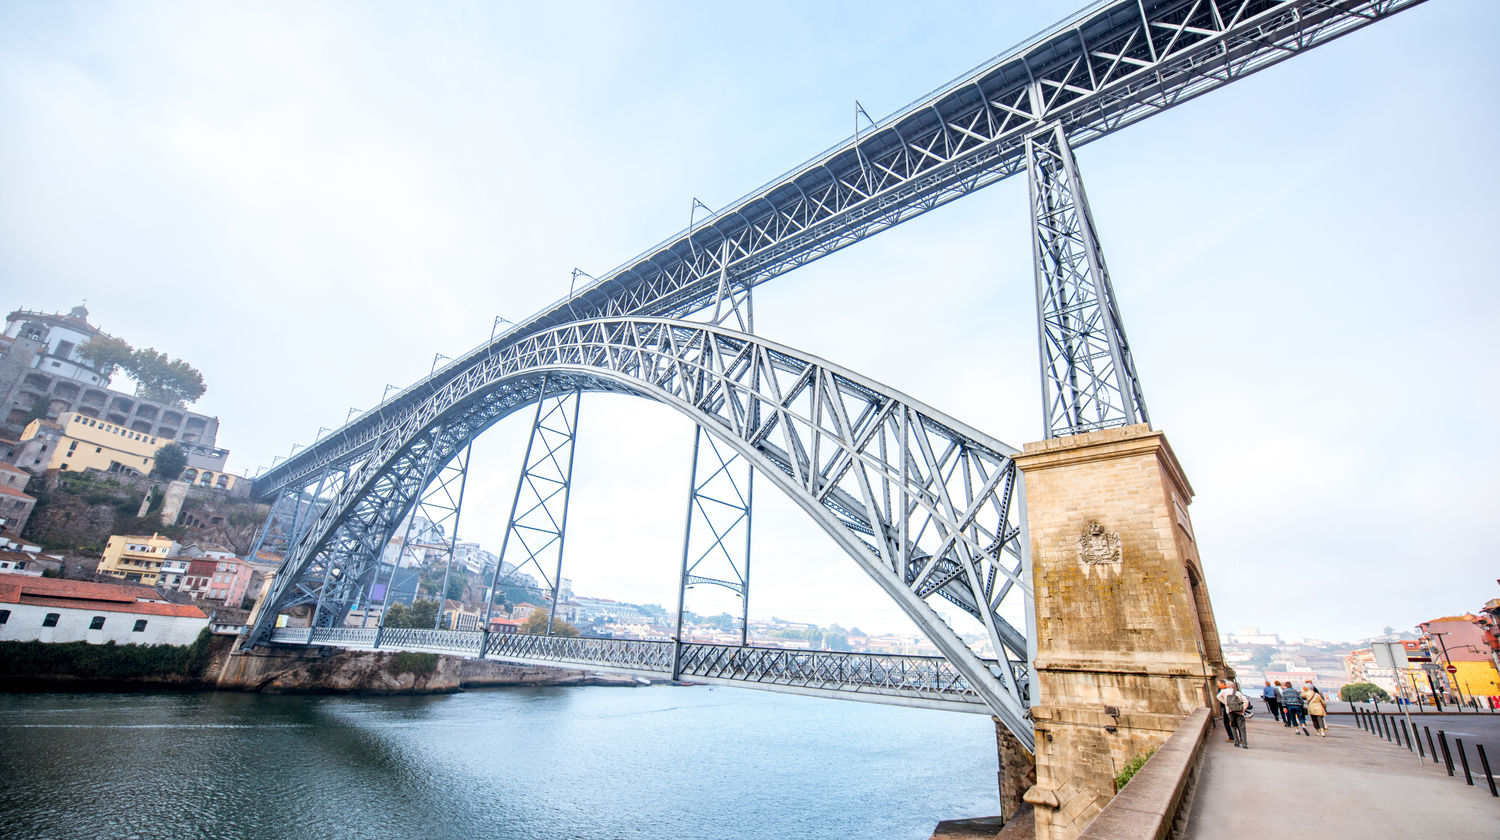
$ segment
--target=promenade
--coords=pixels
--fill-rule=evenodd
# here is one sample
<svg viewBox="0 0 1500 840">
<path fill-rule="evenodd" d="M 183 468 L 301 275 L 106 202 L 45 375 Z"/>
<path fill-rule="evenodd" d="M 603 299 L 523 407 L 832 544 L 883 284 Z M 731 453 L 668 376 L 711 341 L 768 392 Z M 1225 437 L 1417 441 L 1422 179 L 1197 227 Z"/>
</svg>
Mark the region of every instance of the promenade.
<svg viewBox="0 0 1500 840">
<path fill-rule="evenodd" d="M 1247 751 L 1226 742 L 1221 727 L 1209 731 L 1201 773 L 1185 836 L 1186 840 L 1215 840 L 1227 836 L 1288 836 L 1333 838 L 1392 837 L 1500 837 L 1500 798 L 1492 797 L 1476 769 L 1475 787 L 1466 786 L 1461 775 L 1450 779 L 1440 765 L 1419 765 L 1417 755 L 1356 728 L 1351 716 L 1331 716 L 1328 737 L 1295 735 L 1262 712 L 1249 722 Z"/>
</svg>

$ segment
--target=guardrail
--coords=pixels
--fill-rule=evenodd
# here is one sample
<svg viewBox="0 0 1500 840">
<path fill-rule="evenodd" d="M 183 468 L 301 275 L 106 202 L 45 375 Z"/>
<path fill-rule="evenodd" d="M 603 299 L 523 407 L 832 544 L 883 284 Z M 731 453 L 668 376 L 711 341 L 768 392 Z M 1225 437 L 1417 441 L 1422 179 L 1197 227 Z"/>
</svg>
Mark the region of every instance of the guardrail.
<svg viewBox="0 0 1500 840">
<path fill-rule="evenodd" d="M 942 657 L 803 650 L 696 643 L 677 645 L 672 641 L 573 637 L 438 630 L 423 628 L 303 628 L 274 629 L 270 640 L 275 643 L 366 650 L 419 651 L 474 658 L 611 671 L 664 680 L 673 678 L 675 656 L 678 679 L 784 691 L 983 712 L 988 709 L 983 699 L 955 667 Z"/>
<path fill-rule="evenodd" d="M 1436 765 L 1442 766 L 1449 777 L 1456 777 L 1455 754 L 1462 769 L 1466 783 L 1470 786 L 1475 786 L 1474 776 L 1462 738 L 1455 737 L 1451 748 L 1446 730 L 1439 729 L 1435 739 L 1431 727 L 1424 723 L 1426 749 L 1423 743 L 1423 735 L 1417 731 L 1418 723 L 1409 723 L 1406 717 L 1354 705 L 1351 709 L 1358 727 L 1397 746 L 1403 746 L 1411 752 L 1416 752 L 1420 762 L 1430 760 Z M 1492 796 L 1500 798 L 1500 792 L 1483 744 L 1475 744 L 1479 768 Z"/>
<path fill-rule="evenodd" d="M 1186 822 L 1191 803 L 1191 793 L 1196 783 L 1201 754 L 1210 718 L 1209 709 L 1203 708 L 1192 712 L 1178 728 L 1083 831 L 1077 840 L 1163 840 L 1179 832 Z"/>
</svg>

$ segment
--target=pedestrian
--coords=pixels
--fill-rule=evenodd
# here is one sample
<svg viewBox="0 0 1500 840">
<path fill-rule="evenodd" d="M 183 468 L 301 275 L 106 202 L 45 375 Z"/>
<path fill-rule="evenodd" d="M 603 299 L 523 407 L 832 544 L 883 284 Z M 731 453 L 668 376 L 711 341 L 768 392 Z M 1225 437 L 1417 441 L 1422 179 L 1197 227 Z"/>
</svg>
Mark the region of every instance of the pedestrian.
<svg viewBox="0 0 1500 840">
<path fill-rule="evenodd" d="M 1238 689 L 1234 683 L 1219 680 L 1221 688 L 1217 697 L 1227 721 L 1227 730 L 1231 736 L 1229 740 L 1237 747 L 1248 749 L 1247 734 L 1245 722 L 1245 713 L 1249 706 L 1249 701 Z"/>
<path fill-rule="evenodd" d="M 1220 699 L 1220 706 L 1221 718 L 1226 736 L 1226 742 L 1233 742 L 1234 740 L 1230 717 L 1228 710 Z M 1216 679 L 1217 689 L 1216 697 L 1221 699 L 1228 685 L 1227 680 L 1223 678 Z"/>
<path fill-rule="evenodd" d="M 1320 737 L 1327 737 L 1326 720 L 1327 708 L 1325 698 L 1309 681 L 1305 686 L 1303 694 L 1304 706 L 1308 715 L 1312 721 L 1314 730 L 1318 732 Z M 1306 731 L 1304 726 L 1304 735 Z"/>
<path fill-rule="evenodd" d="M 1280 705 L 1278 695 L 1279 682 L 1277 687 L 1273 687 L 1270 681 L 1266 681 L 1262 693 L 1262 699 L 1273 719 L 1279 722 L 1281 720 Z"/>
<path fill-rule="evenodd" d="M 1292 729 L 1295 735 L 1299 728 L 1302 734 L 1311 737 L 1306 727 L 1304 702 L 1301 695 L 1290 681 L 1286 681 L 1279 696 L 1283 710 L 1287 717 L 1287 726 Z"/>
</svg>

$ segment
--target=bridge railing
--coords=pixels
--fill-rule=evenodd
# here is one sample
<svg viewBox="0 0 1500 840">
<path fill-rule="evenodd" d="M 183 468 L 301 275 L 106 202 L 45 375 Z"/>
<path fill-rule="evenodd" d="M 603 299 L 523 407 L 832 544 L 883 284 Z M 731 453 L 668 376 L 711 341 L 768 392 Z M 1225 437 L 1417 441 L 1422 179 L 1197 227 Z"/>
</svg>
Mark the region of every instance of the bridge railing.
<svg viewBox="0 0 1500 840">
<path fill-rule="evenodd" d="M 576 664 L 585 663 L 670 676 L 672 665 L 673 643 L 668 641 L 549 636 L 522 634 L 496 634 L 490 636 L 484 654 L 498 658 L 515 657 L 530 660 L 542 660 Z"/>
<path fill-rule="evenodd" d="M 682 679 L 720 680 L 792 690 L 887 695 L 983 705 L 983 698 L 951 663 L 940 657 L 906 655 L 800 650 L 701 643 L 682 644 L 678 673 Z M 278 628 L 271 637 L 277 643 L 355 648 L 428 651 L 456 655 L 625 671 L 662 678 L 672 675 L 675 644 L 670 641 L 551 636 L 524 634 L 488 634 L 478 631 L 454 631 L 419 628 Z"/>
<path fill-rule="evenodd" d="M 941 699 L 983 702 L 975 690 L 949 662 L 939 657 L 839 652 L 806 651 L 707 644 L 688 644 L 683 646 L 681 675 L 728 679 L 743 682 L 845 691 L 865 691 L 923 695 Z"/>
</svg>

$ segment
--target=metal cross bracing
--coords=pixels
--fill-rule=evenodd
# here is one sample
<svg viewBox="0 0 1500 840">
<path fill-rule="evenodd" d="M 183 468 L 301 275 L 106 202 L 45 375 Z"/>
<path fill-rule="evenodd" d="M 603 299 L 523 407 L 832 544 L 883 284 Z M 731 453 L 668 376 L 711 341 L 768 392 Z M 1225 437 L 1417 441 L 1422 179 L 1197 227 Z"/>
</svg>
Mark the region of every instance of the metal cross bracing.
<svg viewBox="0 0 1500 840">
<path fill-rule="evenodd" d="M 745 289 L 1025 169 L 1026 140 L 1055 123 L 1075 148 L 1422 2 L 1418 0 L 1112 0 L 1092 5 L 720 210 L 714 217 L 670 238 L 439 370 L 269 470 L 254 486 L 263 499 L 299 482 L 305 484 L 328 464 L 346 466 L 359 460 L 401 422 L 403 415 L 471 367 L 477 358 L 568 321 L 603 316 L 679 317 L 709 307 L 725 278 Z"/>
<path fill-rule="evenodd" d="M 548 633 L 553 628 L 560 599 L 568 507 L 581 392 L 577 388 L 552 394 L 539 399 L 499 557 L 491 579 L 482 624 L 487 629 L 499 588 L 535 571 L 545 585 L 539 593 L 548 599 Z M 512 568 L 502 575 L 508 564 Z"/>
<path fill-rule="evenodd" d="M 993 712 L 980 694 L 952 664 L 941 657 L 819 651 L 804 651 L 762 647 L 688 643 L 677 649 L 672 642 L 412 629 L 316 628 L 279 628 L 271 633 L 273 642 L 357 650 L 409 651 L 498 660 L 512 663 L 583 668 L 657 679 L 671 678 L 674 672 L 691 681 L 825 697 L 983 714 Z"/>
<path fill-rule="evenodd" d="M 1062 127 L 1055 123 L 1026 139 L 1032 213 L 1032 242 L 1037 292 L 1044 427 L 1049 438 L 1150 421 L 1077 165 Z"/>
<path fill-rule="evenodd" d="M 434 571 L 437 563 L 441 562 L 443 570 L 435 600 L 438 606 L 434 620 L 434 629 L 442 629 L 446 595 L 456 543 L 471 451 L 471 446 L 466 446 L 426 481 L 419 502 L 406 517 L 403 537 L 391 567 L 389 580 L 382 594 L 382 607 L 379 624 L 384 627 L 390 604 L 400 593 L 395 591 L 395 575 L 404 564 L 417 569 L 424 565 Z M 430 551 L 431 543 L 415 544 L 412 537 L 420 521 L 425 522 L 424 530 L 436 533 L 441 537 L 438 556 L 433 557 Z M 411 597 L 415 601 L 419 595 L 421 574 L 412 575 Z"/>
<path fill-rule="evenodd" d="M 601 319 L 562 326 L 495 350 L 412 410 L 357 469 L 294 546 L 250 635 L 252 644 L 268 640 L 277 614 L 305 598 L 302 581 L 329 567 L 336 582 L 366 579 L 391 531 L 414 502 L 428 463 L 440 463 L 503 416 L 553 395 L 584 390 L 628 393 L 665 403 L 710 430 L 806 511 L 908 615 L 1002 720 L 1028 744 L 1026 672 L 1032 615 L 1028 547 L 1022 535 L 1021 480 L 1009 446 L 872 380 L 790 348 L 721 327 L 660 319 Z M 980 625 L 998 663 L 986 666 L 930 603 L 936 597 L 958 606 Z M 351 604 L 358 589 L 334 588 Z"/>
</svg>

